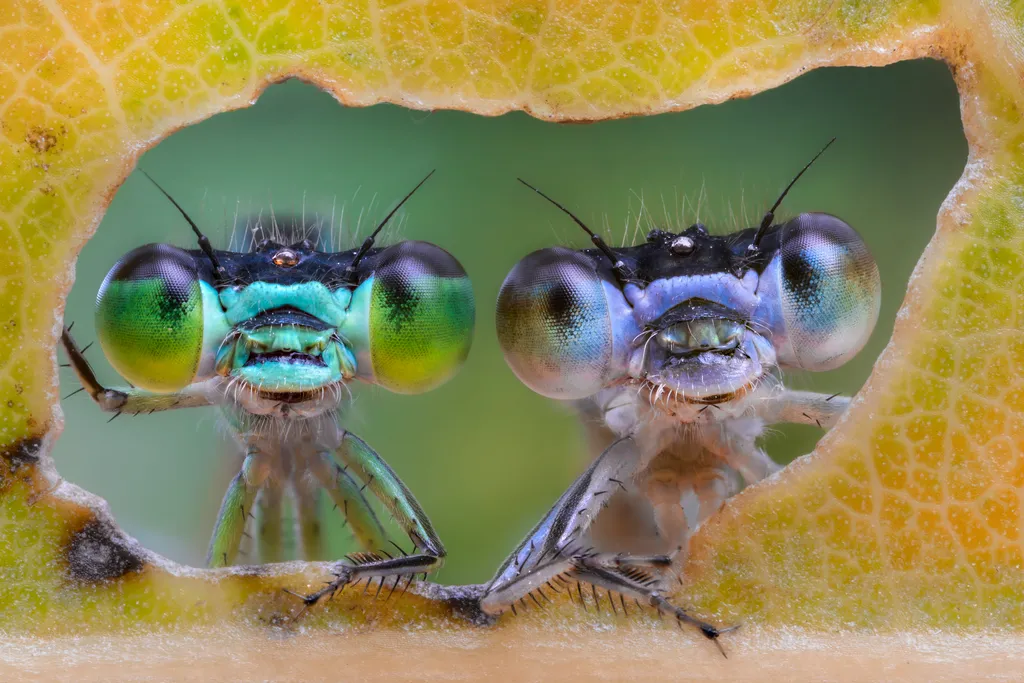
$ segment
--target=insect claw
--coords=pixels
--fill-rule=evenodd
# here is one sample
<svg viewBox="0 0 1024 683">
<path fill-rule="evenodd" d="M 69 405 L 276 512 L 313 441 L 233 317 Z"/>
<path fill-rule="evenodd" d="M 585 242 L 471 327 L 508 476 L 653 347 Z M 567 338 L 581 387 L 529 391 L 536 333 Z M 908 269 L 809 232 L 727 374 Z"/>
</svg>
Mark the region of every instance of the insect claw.
<svg viewBox="0 0 1024 683">
<path fill-rule="evenodd" d="M 727 629 L 718 629 L 712 626 L 703 623 L 700 627 L 700 632 L 708 639 L 714 643 L 724 658 L 728 659 L 728 656 L 723 647 L 719 639 L 719 636 L 730 631 L 735 630 L 738 626 L 731 627 Z"/>
</svg>

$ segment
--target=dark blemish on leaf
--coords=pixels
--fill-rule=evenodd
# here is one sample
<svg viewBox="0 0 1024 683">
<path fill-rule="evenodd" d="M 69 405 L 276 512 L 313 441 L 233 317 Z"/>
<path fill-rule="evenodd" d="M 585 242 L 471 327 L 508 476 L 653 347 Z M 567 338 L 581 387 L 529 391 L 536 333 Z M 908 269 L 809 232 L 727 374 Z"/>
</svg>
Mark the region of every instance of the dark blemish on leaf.
<svg viewBox="0 0 1024 683">
<path fill-rule="evenodd" d="M 120 531 L 110 523 L 93 518 L 73 535 L 67 549 L 66 555 L 69 576 L 73 581 L 92 583 L 107 581 L 120 578 L 127 574 L 140 572 L 144 565 L 144 560 L 130 544 Z"/>
<path fill-rule="evenodd" d="M 16 473 L 23 467 L 31 467 L 36 465 L 39 460 L 39 453 L 42 445 L 42 441 L 41 437 L 29 437 L 13 444 L 6 449 L 0 452 L 0 456 L 6 461 L 12 473 Z"/>
<path fill-rule="evenodd" d="M 37 126 L 30 129 L 26 134 L 26 142 L 37 152 L 41 154 L 48 152 L 58 145 L 60 138 L 66 133 L 66 129 L 62 127 L 59 131 L 45 127 Z"/>
<path fill-rule="evenodd" d="M 426 598 L 441 601 L 450 609 L 452 614 L 478 626 L 489 626 L 494 624 L 497 618 L 484 612 L 480 606 L 480 601 L 486 591 L 487 586 L 483 584 L 477 585 L 449 586 L 429 583 L 420 584 L 418 592 Z"/>
</svg>

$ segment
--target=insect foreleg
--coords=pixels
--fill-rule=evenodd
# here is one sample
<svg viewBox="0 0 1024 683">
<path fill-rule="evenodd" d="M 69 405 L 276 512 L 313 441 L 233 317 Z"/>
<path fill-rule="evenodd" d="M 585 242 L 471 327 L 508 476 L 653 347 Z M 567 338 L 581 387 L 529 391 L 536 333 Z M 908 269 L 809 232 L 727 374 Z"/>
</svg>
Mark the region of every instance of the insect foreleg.
<svg viewBox="0 0 1024 683">
<path fill-rule="evenodd" d="M 170 394 L 157 394 L 132 388 L 116 389 L 106 388 L 99 383 L 93 370 L 66 327 L 62 332 L 61 339 L 71 366 L 78 377 L 82 387 L 103 411 L 115 413 L 139 413 L 211 405 L 210 399 L 200 385 L 193 385 L 179 392 Z"/>
<path fill-rule="evenodd" d="M 442 565 L 446 551 L 422 508 L 408 489 L 380 456 L 363 441 L 351 433 L 343 432 L 341 444 L 336 451 L 336 457 L 342 462 L 345 476 L 349 473 L 364 484 L 357 489 L 360 494 L 367 489 L 384 504 L 411 539 L 416 552 L 395 558 L 378 546 L 378 551 L 352 555 L 336 567 L 335 578 L 322 589 L 303 598 L 307 607 L 314 604 L 324 596 L 331 595 L 348 584 L 364 578 L 382 578 L 393 576 L 409 576 L 436 571 Z"/>
<path fill-rule="evenodd" d="M 432 556 L 438 566 L 446 554 L 445 550 L 428 517 L 411 492 L 381 457 L 362 440 L 349 432 L 344 432 L 340 447 L 336 450 L 336 456 L 354 477 L 363 482 L 360 491 L 368 489 L 381 501 L 409 536 L 415 548 L 425 555 Z"/>
<path fill-rule="evenodd" d="M 767 398 L 759 404 L 755 412 L 766 424 L 787 423 L 816 425 L 823 429 L 830 429 L 845 412 L 851 401 L 850 397 L 839 395 L 829 395 L 812 392 L 786 390 L 779 394 Z"/>
<path fill-rule="evenodd" d="M 344 517 L 354 536 L 362 549 L 369 551 L 382 549 L 386 543 L 386 534 L 380 522 L 355 479 L 326 453 L 316 453 L 310 458 L 309 467 L 313 474 Z"/>
<path fill-rule="evenodd" d="M 224 496 L 211 539 L 207 561 L 210 567 L 221 567 L 230 565 L 235 560 L 256 495 L 267 479 L 270 473 L 270 466 L 267 458 L 257 451 L 250 451 L 245 457 L 240 471 L 232 480 Z"/>
<path fill-rule="evenodd" d="M 756 440 L 763 430 L 763 422 L 757 418 L 727 420 L 704 430 L 703 435 L 705 447 L 720 458 L 730 467 L 739 472 L 748 484 L 754 484 L 782 468 L 769 457 L 767 453 L 756 445 Z M 726 496 L 734 492 L 726 492 Z"/>
<path fill-rule="evenodd" d="M 640 455 L 633 439 L 625 438 L 617 441 L 607 448 L 570 487 L 524 541 L 505 562 L 487 588 L 481 600 L 481 610 L 491 614 L 501 613 L 556 577 L 574 570 L 583 559 L 593 556 L 586 533 L 594 519 L 616 492 L 624 489 L 625 483 L 632 479 L 640 462 Z M 643 563 L 641 558 L 630 559 L 627 555 L 616 555 L 617 568 L 624 570 L 632 564 Z M 655 566 L 666 558 L 656 555 Z"/>
</svg>

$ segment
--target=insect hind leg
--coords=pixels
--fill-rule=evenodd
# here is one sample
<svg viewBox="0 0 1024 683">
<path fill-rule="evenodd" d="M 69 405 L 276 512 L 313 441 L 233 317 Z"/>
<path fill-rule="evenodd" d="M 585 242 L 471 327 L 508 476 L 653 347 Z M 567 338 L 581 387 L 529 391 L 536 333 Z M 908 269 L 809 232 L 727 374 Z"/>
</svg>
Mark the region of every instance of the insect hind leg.
<svg viewBox="0 0 1024 683">
<path fill-rule="evenodd" d="M 722 634 L 735 630 L 738 626 L 720 628 L 694 617 L 682 608 L 674 604 L 664 597 L 659 589 L 660 580 L 641 571 L 628 571 L 616 564 L 621 558 L 609 558 L 596 555 L 575 558 L 569 576 L 579 581 L 644 602 L 654 608 L 660 613 L 667 613 L 675 618 L 678 623 L 693 626 L 704 636 L 715 643 L 722 655 L 727 656 L 718 639 Z"/>
<path fill-rule="evenodd" d="M 364 442 L 350 433 L 343 430 L 335 456 L 343 465 L 322 463 L 318 476 L 329 493 L 358 498 L 361 502 L 355 509 L 370 511 L 362 492 L 367 491 L 381 502 L 413 541 L 414 553 L 407 554 L 395 545 L 402 555 L 396 557 L 379 547 L 350 555 L 336 565 L 333 579 L 320 590 L 308 595 L 298 595 L 305 604 L 296 618 L 322 598 L 332 596 L 350 583 L 379 578 L 378 594 L 388 578 L 394 577 L 393 591 L 404 577 L 408 579 L 407 588 L 416 574 L 430 574 L 442 566 L 446 552 L 431 523 L 412 494 L 380 456 Z M 359 539 L 365 548 L 378 537 L 375 532 Z M 350 524 L 354 525 L 353 508 L 346 509 Z M 380 529 L 379 540 L 383 544 L 384 534 Z"/>
</svg>

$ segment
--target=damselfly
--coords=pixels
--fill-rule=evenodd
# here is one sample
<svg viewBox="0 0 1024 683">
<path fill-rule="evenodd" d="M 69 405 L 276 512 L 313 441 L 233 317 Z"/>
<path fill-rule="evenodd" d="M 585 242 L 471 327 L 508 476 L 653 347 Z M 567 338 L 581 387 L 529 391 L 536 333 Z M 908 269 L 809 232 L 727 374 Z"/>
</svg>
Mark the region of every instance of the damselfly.
<svg viewBox="0 0 1024 683">
<path fill-rule="evenodd" d="M 876 323 L 880 303 L 880 277 L 875 261 L 854 228 L 832 215 L 808 212 L 776 225 L 774 212 L 810 162 L 791 182 L 758 226 L 718 237 L 698 223 L 679 233 L 653 230 L 638 247 L 612 248 L 566 208 L 528 185 L 566 213 L 589 234 L 596 248 L 577 250 L 555 247 L 534 252 L 519 262 L 504 281 L 497 305 L 497 333 L 507 361 L 519 379 L 539 394 L 574 403 L 604 449 L 499 569 L 480 602 L 486 613 L 501 613 L 539 590 L 589 584 L 625 596 L 669 612 L 715 639 L 721 631 L 669 603 L 663 595 L 666 572 L 681 568 L 691 534 L 745 482 L 758 482 L 779 467 L 756 443 L 767 425 L 786 422 L 831 427 L 849 404 L 849 398 L 786 389 L 778 370 L 824 371 L 843 364 L 861 350 Z"/>
<path fill-rule="evenodd" d="M 357 248 L 344 251 L 321 250 L 300 224 L 292 231 L 295 240 L 260 239 L 244 252 L 216 250 L 185 211 L 160 188 L 194 230 L 201 248 L 189 251 L 166 244 L 147 244 L 128 253 L 115 264 L 100 287 L 96 307 L 97 335 L 109 363 L 133 386 L 109 389 L 101 385 L 67 329 L 61 339 L 83 387 L 103 410 L 116 413 L 139 413 L 211 405 L 220 406 L 245 458 L 224 496 L 209 545 L 208 562 L 212 567 L 234 564 L 253 509 L 259 514 L 255 541 L 263 562 L 283 560 L 282 522 L 287 501 L 292 501 L 303 555 L 316 558 L 321 553 L 321 523 L 317 505 L 318 491 L 324 491 L 344 517 L 363 551 L 338 564 L 337 575 L 324 591 L 307 598 L 307 604 L 350 581 L 375 577 L 408 578 L 437 569 L 445 556 L 444 547 L 415 497 L 377 453 L 338 422 L 350 382 L 357 380 L 407 394 L 428 391 L 449 379 L 466 359 L 472 339 L 475 311 L 472 289 L 463 267 L 450 253 L 428 242 L 404 241 L 382 249 L 374 244 L 381 230 L 427 178 L 422 180 Z M 396 553 L 369 499 L 376 497 L 409 536 L 412 552 Z M 275 225 L 275 233 L 289 233 L 288 226 Z"/>
</svg>

